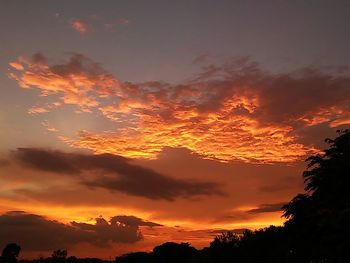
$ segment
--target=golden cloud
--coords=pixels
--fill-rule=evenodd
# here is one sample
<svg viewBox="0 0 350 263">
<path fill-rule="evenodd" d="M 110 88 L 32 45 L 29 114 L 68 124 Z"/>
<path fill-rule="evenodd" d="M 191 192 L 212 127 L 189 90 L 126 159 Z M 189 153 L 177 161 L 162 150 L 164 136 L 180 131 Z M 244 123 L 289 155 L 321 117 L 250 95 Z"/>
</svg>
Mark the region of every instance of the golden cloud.
<svg viewBox="0 0 350 263">
<path fill-rule="evenodd" d="M 20 66 L 23 70 L 19 76 L 10 72 L 10 77 L 18 81 L 19 85 L 23 88 L 36 88 L 40 90 L 42 96 L 47 96 L 55 94 L 59 94 L 62 102 L 68 104 L 78 105 L 82 111 L 90 111 L 90 108 L 97 107 L 100 103 L 97 99 L 118 93 L 119 83 L 110 75 L 105 72 L 98 64 L 93 62 L 84 56 L 79 54 L 73 54 L 67 63 L 58 65 L 51 66 L 47 64 L 46 59 L 42 54 L 38 53 L 31 58 L 19 58 L 15 67 L 11 66 L 17 69 Z M 51 105 L 59 106 L 61 102 L 55 102 Z M 34 110 L 36 114 L 39 112 Z"/>
<path fill-rule="evenodd" d="M 76 138 L 59 137 L 73 147 L 90 149 L 97 153 L 110 153 L 129 157 L 153 159 L 166 147 L 185 147 L 205 158 L 226 162 L 233 160 L 239 160 L 247 162 L 292 162 L 318 151 L 311 145 L 304 145 L 298 141 L 297 128 L 315 126 L 325 123 L 330 127 L 349 123 L 344 117 L 350 114 L 350 94 L 349 90 L 350 78 L 346 76 L 334 76 L 330 73 L 308 70 L 277 75 L 262 71 L 256 64 L 243 60 L 222 66 L 207 66 L 194 80 L 178 85 L 173 85 L 162 82 L 153 82 L 139 83 L 121 82 L 105 71 L 101 66 L 82 55 L 74 54 L 66 64 L 49 65 L 46 58 L 40 54 L 36 54 L 30 59 L 21 59 L 17 61 L 18 65 L 11 67 L 18 69 L 19 75 L 10 75 L 24 88 L 36 88 L 41 91 L 41 95 L 60 94 L 62 103 L 76 105 L 83 111 L 97 110 L 104 116 L 116 124 L 117 129 L 95 133 L 81 130 Z"/>
</svg>

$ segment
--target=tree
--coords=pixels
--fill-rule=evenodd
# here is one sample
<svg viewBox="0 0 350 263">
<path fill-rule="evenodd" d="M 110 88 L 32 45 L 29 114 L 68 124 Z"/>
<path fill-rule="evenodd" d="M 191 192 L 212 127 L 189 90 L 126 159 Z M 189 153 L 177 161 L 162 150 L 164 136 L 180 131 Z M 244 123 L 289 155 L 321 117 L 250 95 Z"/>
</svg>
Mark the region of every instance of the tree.
<svg viewBox="0 0 350 263">
<path fill-rule="evenodd" d="M 60 249 L 53 251 L 53 252 L 51 257 L 53 261 L 54 262 L 61 263 L 66 261 L 67 255 L 67 250 L 65 249 Z"/>
<path fill-rule="evenodd" d="M 116 257 L 116 262 L 119 263 L 149 263 L 153 262 L 151 260 L 152 258 L 150 253 L 144 252 L 136 252 L 132 253 L 129 253 L 122 256 Z"/>
<path fill-rule="evenodd" d="M 4 263 L 15 263 L 17 262 L 17 258 L 20 252 L 21 248 L 20 246 L 15 243 L 8 243 L 4 249 L 3 249 L 1 258 L 1 262 Z"/>
<path fill-rule="evenodd" d="M 348 254 L 350 227 L 349 228 L 350 215 L 350 130 L 338 131 L 338 137 L 334 139 L 325 139 L 329 146 L 324 152 L 307 158 L 308 168 L 303 174 L 305 181 L 305 193 L 297 195 L 288 204 L 284 206 L 284 216 L 288 219 L 285 225 L 290 241 L 290 249 L 293 256 L 299 262 L 321 261 L 334 262 L 344 262 L 350 258 Z"/>
<path fill-rule="evenodd" d="M 222 233 L 214 238 L 214 239 L 210 244 L 210 254 L 212 260 L 216 260 L 218 262 L 225 262 L 232 261 L 234 257 L 237 252 L 240 240 L 240 238 L 238 235 L 231 231 L 227 231 Z"/>
<path fill-rule="evenodd" d="M 155 247 L 153 250 L 152 254 L 154 262 L 158 263 L 162 263 L 165 262 L 170 263 L 175 262 L 173 263 L 184 262 L 190 262 L 191 258 L 196 254 L 197 250 L 188 243 L 181 243 L 167 242 Z"/>
</svg>

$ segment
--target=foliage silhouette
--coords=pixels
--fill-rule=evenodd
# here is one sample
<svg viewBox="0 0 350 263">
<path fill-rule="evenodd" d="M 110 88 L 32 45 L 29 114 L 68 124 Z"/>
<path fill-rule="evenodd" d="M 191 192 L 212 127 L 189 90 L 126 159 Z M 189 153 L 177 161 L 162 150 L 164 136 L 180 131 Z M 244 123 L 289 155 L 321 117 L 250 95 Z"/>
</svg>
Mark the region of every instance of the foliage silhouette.
<svg viewBox="0 0 350 263">
<path fill-rule="evenodd" d="M 308 158 L 308 168 L 303 174 L 306 184 L 305 189 L 306 193 L 297 195 L 288 204 L 284 206 L 284 215 L 288 220 L 285 224 L 286 235 L 289 237 L 289 247 L 294 259 L 300 262 L 346 262 L 350 259 L 348 249 L 350 245 L 349 239 L 350 229 L 349 225 L 350 219 L 350 134 L 349 130 L 338 131 L 339 137 L 325 140 L 331 146 L 322 153 Z"/>
<path fill-rule="evenodd" d="M 153 262 L 152 259 L 152 255 L 146 252 L 136 252 L 134 253 L 130 253 L 122 256 L 116 257 L 116 262 L 121 263 L 149 263 Z"/>
<path fill-rule="evenodd" d="M 67 257 L 67 250 L 63 249 L 64 250 L 59 249 L 54 251 L 53 252 L 51 257 L 53 262 L 58 263 L 64 263 L 66 261 Z"/>
<path fill-rule="evenodd" d="M 1 257 L 1 262 L 4 263 L 15 263 L 17 262 L 17 258 L 20 252 L 21 248 L 20 246 L 15 243 L 8 243 L 4 249 L 3 249 Z"/>
</svg>

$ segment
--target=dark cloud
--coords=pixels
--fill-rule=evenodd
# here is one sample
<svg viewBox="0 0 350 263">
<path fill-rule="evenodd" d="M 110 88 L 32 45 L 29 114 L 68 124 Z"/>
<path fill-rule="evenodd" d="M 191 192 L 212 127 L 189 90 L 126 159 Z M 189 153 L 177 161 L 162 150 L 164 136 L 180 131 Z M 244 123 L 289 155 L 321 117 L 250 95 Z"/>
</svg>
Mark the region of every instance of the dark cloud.
<svg viewBox="0 0 350 263">
<path fill-rule="evenodd" d="M 244 233 L 246 231 L 250 229 L 244 228 L 239 228 L 237 229 L 216 229 L 211 231 L 210 233 L 212 233 L 216 235 L 218 235 L 222 233 L 228 232 L 232 232 L 239 235 Z"/>
<path fill-rule="evenodd" d="M 96 223 L 92 224 L 72 222 L 69 224 L 64 224 L 53 220 L 49 220 L 42 216 L 33 214 L 26 213 L 22 211 L 13 211 L 0 215 L 0 242 L 3 247 L 6 243 L 13 242 L 20 244 L 23 249 L 34 250 L 50 250 L 68 247 L 82 242 L 91 244 L 102 247 L 107 247 L 114 243 L 134 243 L 142 239 L 142 235 L 137 225 L 118 224 L 114 219 L 108 222 L 102 217 L 96 219 Z"/>
<path fill-rule="evenodd" d="M 49 151 L 37 149 L 18 148 L 15 154 L 16 159 L 26 166 L 32 168 L 50 172 L 76 174 L 80 173 L 80 170 L 70 163 L 69 158 L 70 155 L 62 152 L 54 151 Z"/>
<path fill-rule="evenodd" d="M 117 191 L 132 195 L 145 197 L 151 199 L 162 199 L 172 201 L 179 197 L 186 197 L 216 195 L 223 195 L 223 192 L 219 188 L 218 184 L 210 182 L 200 182 L 188 180 L 182 180 L 169 177 L 147 168 L 132 164 L 130 160 L 119 156 L 108 154 L 90 155 L 75 153 L 65 153 L 60 151 L 32 148 L 19 148 L 14 154 L 15 159 L 29 167 L 40 170 L 73 175 L 79 175 L 82 184 L 92 188 L 98 187 L 112 191 Z"/>
<path fill-rule="evenodd" d="M 148 221 L 144 221 L 143 219 L 133 216 L 121 215 L 120 216 L 116 216 L 111 218 L 111 222 L 117 222 L 130 226 L 147 226 L 152 227 L 159 226 L 163 226 L 163 225 L 156 223 Z"/>
<path fill-rule="evenodd" d="M 328 123 L 349 113 L 350 109 L 349 103 L 350 99 L 350 79 L 349 72 L 340 75 L 336 70 L 325 70 L 309 67 L 290 72 L 285 72 L 276 74 L 263 70 L 259 64 L 252 61 L 248 58 L 241 58 L 220 66 L 214 65 L 210 65 L 202 68 L 202 71 L 193 82 L 201 87 L 204 85 L 206 89 L 199 94 L 206 95 L 207 100 L 202 100 L 201 107 L 205 109 L 217 110 L 225 100 L 235 95 L 243 95 L 252 94 L 256 95 L 259 99 L 255 109 L 248 114 L 261 122 L 295 125 L 299 122 L 305 121 L 302 126 L 308 121 L 315 117 L 325 117 L 317 119 L 312 125 L 319 122 L 324 122 Z"/>
<path fill-rule="evenodd" d="M 273 212 L 277 212 L 282 210 L 282 207 L 287 203 L 285 202 L 281 203 L 271 204 L 262 204 L 258 206 L 259 207 L 247 211 L 247 213 L 254 214 L 264 213 Z"/>
<path fill-rule="evenodd" d="M 265 213 L 274 212 L 278 212 L 282 210 L 282 207 L 287 203 L 285 202 L 281 203 L 267 204 L 263 204 L 259 205 L 256 208 L 244 211 L 239 210 L 231 213 L 221 215 L 214 220 L 213 223 L 224 222 L 239 222 L 252 219 L 258 216 L 258 214 Z"/>
<path fill-rule="evenodd" d="M 350 76 L 338 76 L 334 74 L 321 71 L 317 69 L 308 68 L 296 72 L 274 76 L 269 76 L 268 81 L 265 81 L 261 96 L 263 104 L 261 110 L 261 114 L 265 119 L 280 123 L 287 122 L 286 123 L 311 120 L 316 117 L 324 118 L 322 122 L 329 122 L 349 112 L 350 90 L 349 86 L 350 80 Z M 319 122 L 315 120 L 315 123 Z"/>
</svg>

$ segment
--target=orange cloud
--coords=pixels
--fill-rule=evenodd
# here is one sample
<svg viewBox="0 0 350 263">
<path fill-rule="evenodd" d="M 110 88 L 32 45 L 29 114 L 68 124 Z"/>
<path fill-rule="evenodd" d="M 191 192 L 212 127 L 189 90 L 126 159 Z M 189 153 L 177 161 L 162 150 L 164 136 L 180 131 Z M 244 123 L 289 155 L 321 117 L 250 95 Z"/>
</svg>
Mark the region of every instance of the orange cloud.
<svg viewBox="0 0 350 263">
<path fill-rule="evenodd" d="M 226 120 L 224 112 L 212 113 L 205 116 L 195 117 L 186 117 L 196 113 L 190 112 L 180 121 L 171 123 L 167 123 L 160 118 L 149 116 L 143 116 L 137 128 L 128 129 L 130 128 L 121 129 L 117 132 L 107 132 L 99 134 L 95 134 L 84 131 L 79 133 L 78 139 L 72 139 L 62 138 L 71 146 L 90 149 L 98 153 L 108 153 L 119 154 L 130 157 L 155 159 L 164 147 L 185 147 L 199 154 L 204 158 L 222 161 L 239 160 L 257 162 L 291 162 L 317 150 L 295 142 L 295 137 L 289 135 L 291 128 L 280 126 L 259 127 L 259 124 L 253 119 L 241 117 L 231 117 Z"/>
<path fill-rule="evenodd" d="M 10 62 L 9 65 L 13 68 L 20 71 L 25 69 L 23 68 L 25 67 L 21 66 L 23 65 L 17 62 Z"/>
<path fill-rule="evenodd" d="M 58 107 L 62 105 L 61 104 L 60 102 L 54 102 L 52 103 L 47 104 L 43 107 L 40 107 L 36 106 L 29 108 L 27 112 L 32 115 L 44 113 L 49 112 L 53 109 Z"/>
<path fill-rule="evenodd" d="M 330 123 L 330 126 L 334 128 L 342 125 L 350 125 L 350 117 L 349 115 L 347 116 L 342 117 L 344 118 L 340 118 L 335 120 Z"/>
<path fill-rule="evenodd" d="M 43 126 L 45 127 L 47 131 L 52 132 L 57 132 L 58 130 L 50 124 L 48 120 L 45 120 L 41 122 L 42 126 Z"/>
<path fill-rule="evenodd" d="M 68 104 L 78 105 L 82 111 L 90 111 L 90 108 L 98 106 L 100 103 L 97 99 L 118 93 L 119 85 L 117 80 L 103 70 L 98 64 L 93 62 L 84 56 L 79 54 L 72 55 L 68 62 L 64 64 L 50 66 L 47 62 L 44 56 L 39 53 L 28 59 L 21 58 L 17 63 L 24 69 L 18 77 L 11 72 L 10 77 L 18 81 L 19 85 L 23 88 L 38 88 L 41 92 L 41 96 L 47 96 L 55 94 L 59 94 L 63 103 Z M 51 105 L 60 105 L 60 102 L 55 102 Z"/>
<path fill-rule="evenodd" d="M 49 110 L 45 108 L 41 107 L 32 107 L 26 111 L 30 114 L 37 114 L 49 112 Z"/>
<path fill-rule="evenodd" d="M 82 34 L 83 34 L 87 33 L 89 29 L 87 23 L 82 20 L 76 19 L 74 19 L 70 21 L 70 24 L 71 28 Z"/>
<path fill-rule="evenodd" d="M 37 54 L 30 59 L 18 61 L 24 69 L 19 71 L 19 75 L 10 75 L 24 88 L 38 88 L 42 95 L 60 94 L 63 103 L 76 105 L 83 111 L 97 110 L 104 116 L 117 124 L 115 130 L 97 132 L 81 131 L 76 138 L 59 137 L 73 147 L 90 149 L 97 153 L 111 153 L 129 157 L 155 159 L 164 147 L 184 147 L 198 154 L 204 158 L 227 162 L 233 160 L 268 163 L 277 162 L 292 162 L 318 151 L 311 144 L 305 145 L 299 142 L 297 128 L 305 128 L 325 123 L 330 127 L 345 123 L 339 121 L 350 113 L 350 94 L 347 88 L 350 84 L 350 78 L 346 76 L 334 76 L 330 73 L 311 70 L 276 75 L 263 71 L 254 63 L 244 60 L 239 60 L 233 63 L 220 66 L 211 65 L 203 68 L 203 72 L 191 81 L 177 85 L 154 81 L 143 83 L 120 82 L 94 62 L 82 55 L 74 54 L 66 64 L 49 65 L 43 55 Z"/>
</svg>

